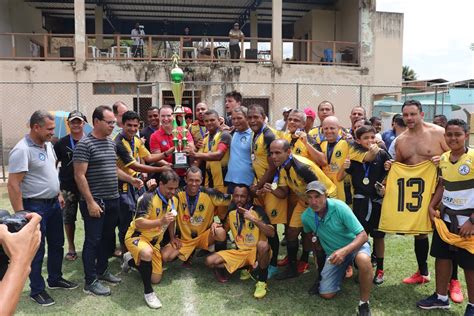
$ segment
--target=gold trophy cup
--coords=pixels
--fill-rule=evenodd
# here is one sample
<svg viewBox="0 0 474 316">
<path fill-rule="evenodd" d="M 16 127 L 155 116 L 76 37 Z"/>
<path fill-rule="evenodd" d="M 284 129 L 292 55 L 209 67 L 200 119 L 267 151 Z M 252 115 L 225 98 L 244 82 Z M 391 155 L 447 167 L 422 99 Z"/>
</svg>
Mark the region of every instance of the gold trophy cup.
<svg viewBox="0 0 474 316">
<path fill-rule="evenodd" d="M 173 129 L 172 131 L 175 150 L 173 154 L 173 168 L 189 168 L 188 157 L 184 151 L 184 149 L 187 145 L 187 137 L 188 131 L 186 127 L 185 113 L 182 107 L 182 98 L 184 90 L 184 72 L 178 65 L 179 56 L 175 53 L 172 57 L 172 69 L 170 73 L 171 81 L 171 88 L 175 102 L 175 106 L 173 112 Z M 181 126 L 178 125 L 178 117 L 181 117 Z M 181 139 L 177 138 L 180 133 L 182 135 Z"/>
</svg>

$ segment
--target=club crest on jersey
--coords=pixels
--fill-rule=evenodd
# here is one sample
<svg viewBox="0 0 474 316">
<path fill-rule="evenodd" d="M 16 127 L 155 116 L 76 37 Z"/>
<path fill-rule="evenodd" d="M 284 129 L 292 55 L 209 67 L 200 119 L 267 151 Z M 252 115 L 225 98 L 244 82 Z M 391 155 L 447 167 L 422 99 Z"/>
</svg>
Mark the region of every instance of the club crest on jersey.
<svg viewBox="0 0 474 316">
<path fill-rule="evenodd" d="M 39 153 L 39 158 L 41 161 L 45 161 L 46 157 L 43 153 Z"/>
<path fill-rule="evenodd" d="M 138 238 L 136 239 L 132 242 L 135 246 L 139 246 L 138 245 L 140 239 Z"/>
<path fill-rule="evenodd" d="M 470 171 L 470 167 L 465 164 L 461 165 L 458 169 L 458 172 L 462 175 L 467 175 Z"/>
<path fill-rule="evenodd" d="M 198 209 L 201 213 L 204 209 L 204 205 L 203 204 L 199 204 Z"/>
<path fill-rule="evenodd" d="M 301 154 L 301 149 L 299 148 L 296 149 L 296 154 Z"/>
<path fill-rule="evenodd" d="M 255 225 L 253 222 L 250 222 L 248 225 L 249 229 L 254 229 Z"/>
<path fill-rule="evenodd" d="M 163 146 L 166 146 L 167 145 L 167 141 L 165 140 L 163 140 L 162 143 Z"/>
<path fill-rule="evenodd" d="M 340 158 L 342 154 L 340 150 L 338 150 L 337 152 L 336 150 L 335 156 L 336 158 Z"/>
<path fill-rule="evenodd" d="M 278 216 L 277 215 L 277 210 L 275 209 L 274 208 L 271 212 L 271 216 L 274 217 Z"/>
</svg>

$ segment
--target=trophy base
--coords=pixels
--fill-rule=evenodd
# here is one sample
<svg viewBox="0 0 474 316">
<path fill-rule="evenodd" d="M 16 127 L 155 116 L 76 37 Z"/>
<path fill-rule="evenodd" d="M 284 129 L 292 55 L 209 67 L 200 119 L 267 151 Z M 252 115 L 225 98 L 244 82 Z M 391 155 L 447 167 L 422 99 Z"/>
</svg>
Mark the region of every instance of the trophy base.
<svg viewBox="0 0 474 316">
<path fill-rule="evenodd" d="M 174 152 L 173 155 L 173 168 L 178 169 L 182 169 L 189 168 L 188 158 L 185 152 Z"/>
</svg>

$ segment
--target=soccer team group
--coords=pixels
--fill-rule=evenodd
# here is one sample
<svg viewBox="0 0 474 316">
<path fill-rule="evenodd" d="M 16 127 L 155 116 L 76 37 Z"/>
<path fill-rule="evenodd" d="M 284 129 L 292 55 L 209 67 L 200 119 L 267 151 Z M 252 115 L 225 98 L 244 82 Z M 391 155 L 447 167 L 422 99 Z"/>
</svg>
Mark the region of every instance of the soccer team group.
<svg viewBox="0 0 474 316">
<path fill-rule="evenodd" d="M 42 214 L 43 241 L 32 264 L 30 297 L 41 305 L 52 305 L 54 301 L 45 290 L 45 282 L 41 276 L 45 237 L 48 243 L 48 288 L 76 288 L 77 284 L 61 277 L 64 236 L 55 229 L 64 222 L 68 245 L 67 260 L 78 259 L 73 239 L 78 205 L 84 220 L 85 239 L 82 254 L 85 278 L 84 292 L 96 295 L 111 295 L 110 288 L 103 282 L 118 283 L 122 280 L 108 270 L 108 259 L 116 252 L 122 253 L 122 271 L 137 270 L 143 280 L 145 301 L 151 309 L 163 306 L 151 286 L 160 282 L 163 275 L 163 264 L 179 258 L 185 267 L 192 265 L 193 257 L 203 256 L 219 282 L 228 282 L 230 274 L 239 271 L 241 280 L 256 277 L 255 299 L 267 296 L 267 279 L 283 280 L 296 277 L 309 270 L 309 254 L 313 253 L 319 274 L 308 293 L 330 299 L 337 294 L 343 281 L 357 271 L 360 296 L 358 311 L 359 315 L 370 315 L 369 298 L 372 286 L 384 283 L 384 237 L 386 232 L 413 234 L 418 271 L 402 281 L 408 285 L 430 282 L 427 260 L 429 251 L 436 259 L 436 290 L 433 295 L 416 303 L 420 309 L 450 308 L 449 299 L 459 303 L 464 299 L 457 276 L 458 265 L 464 269 L 469 301 L 464 315 L 474 315 L 474 151 L 465 146 L 468 130 L 466 123 L 458 119 L 447 121 L 439 117 L 434 124 L 424 122 L 421 104 L 416 100 L 405 101 L 400 114 L 394 116 L 391 129 L 381 134 L 381 120 L 375 117 L 367 121 L 364 107 L 354 107 L 350 112 L 351 128 L 341 127 L 333 103 L 324 101 L 314 109 L 284 109 L 283 118 L 271 128 L 263 108 L 259 105 L 241 106 L 242 96 L 237 91 L 226 94 L 226 119 L 202 102 L 196 106 L 196 120 L 192 122 L 192 113 L 186 112 L 187 134 L 179 124 L 177 135 L 173 133 L 173 107 L 165 105 L 147 110 L 148 125 L 139 132 L 140 117 L 119 100 L 113 107 L 98 106 L 92 116 L 93 131 L 88 135 L 84 134 L 85 115 L 76 111 L 69 113 L 68 122 L 71 133 L 51 145 L 55 118 L 45 111 L 35 111 L 30 122 L 31 132 L 10 152 L 8 193 L 15 211 L 24 209 Z M 185 155 L 189 168 L 175 168 L 175 143 Z M 35 179 L 37 167 L 49 175 L 45 180 Z M 287 256 L 278 261 L 280 245 L 286 245 Z M 60 162 L 58 184 L 51 175 Z M 284 225 L 284 237 L 280 241 L 277 224 Z M 121 249 L 115 249 L 116 227 Z M 435 226 L 430 252 L 428 236 Z M 11 198 L 18 192 L 20 199 Z"/>
</svg>

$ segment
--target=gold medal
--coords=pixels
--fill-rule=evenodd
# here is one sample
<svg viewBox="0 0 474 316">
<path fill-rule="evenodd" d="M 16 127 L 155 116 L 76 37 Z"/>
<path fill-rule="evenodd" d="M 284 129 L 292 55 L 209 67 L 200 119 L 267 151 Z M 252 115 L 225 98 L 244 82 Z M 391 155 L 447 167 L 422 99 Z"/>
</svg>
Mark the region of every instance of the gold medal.
<svg viewBox="0 0 474 316">
<path fill-rule="evenodd" d="M 317 242 L 317 237 L 315 236 L 312 237 L 312 241 L 313 243 Z"/>
<path fill-rule="evenodd" d="M 278 186 L 277 183 L 273 182 L 271 185 L 271 189 L 274 190 L 276 190 Z"/>
<path fill-rule="evenodd" d="M 370 183 L 369 178 L 365 177 L 364 177 L 362 181 L 364 185 L 368 185 Z"/>
</svg>

